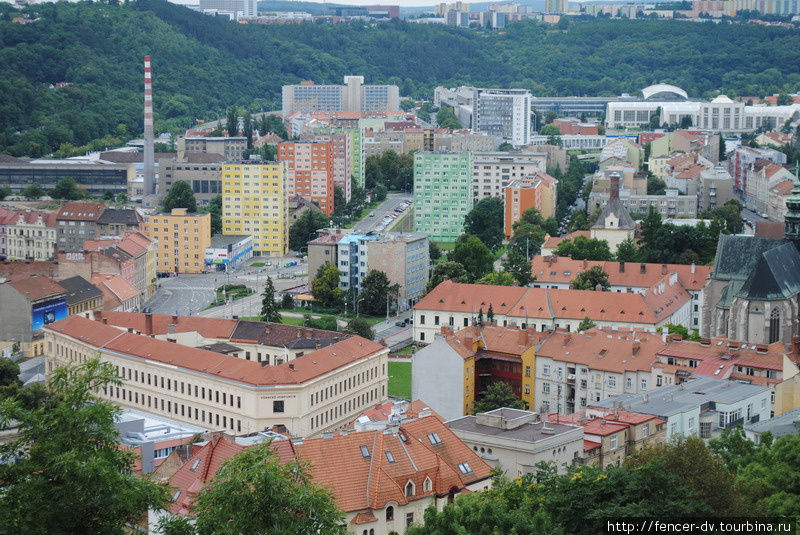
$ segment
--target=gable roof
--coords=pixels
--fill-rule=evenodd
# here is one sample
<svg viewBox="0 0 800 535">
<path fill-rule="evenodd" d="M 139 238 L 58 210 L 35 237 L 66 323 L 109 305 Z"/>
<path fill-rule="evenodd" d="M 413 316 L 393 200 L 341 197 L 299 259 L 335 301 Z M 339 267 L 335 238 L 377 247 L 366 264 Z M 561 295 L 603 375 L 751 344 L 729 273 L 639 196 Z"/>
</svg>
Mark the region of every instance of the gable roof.
<svg viewBox="0 0 800 535">
<path fill-rule="evenodd" d="M 649 372 L 657 359 L 656 354 L 664 345 L 661 335 L 639 332 L 613 332 L 597 329 L 592 329 L 583 333 L 569 333 L 558 331 L 552 333 L 537 350 L 537 357 L 548 357 L 555 361 L 574 363 L 586 366 L 591 369 L 619 373 L 627 371 L 640 371 Z"/>
<path fill-rule="evenodd" d="M 91 283 L 97 287 L 102 291 L 104 298 L 104 308 L 111 310 L 120 306 L 124 303 L 139 296 L 139 291 L 126 280 L 118 275 L 110 274 L 93 274 Z"/>
<path fill-rule="evenodd" d="M 636 228 L 636 223 L 631 217 L 627 209 L 618 199 L 611 199 L 602 210 L 592 227 L 593 228 L 605 229 L 605 222 L 608 217 L 613 214 L 619 221 L 617 229 L 622 229 L 631 230 Z"/>
<path fill-rule="evenodd" d="M 31 301 L 36 301 L 47 298 L 53 298 L 65 296 L 65 290 L 50 279 L 42 276 L 33 275 L 29 277 L 9 281 L 4 284 L 8 284 Z"/>
<path fill-rule="evenodd" d="M 795 246 L 789 243 L 784 244 L 765 251 L 761 254 L 757 264 L 737 295 L 750 300 L 782 300 L 791 298 L 800 293 L 800 256 Z"/>
<path fill-rule="evenodd" d="M 143 218 L 133 209 L 116 209 L 108 208 L 103 211 L 97 221 L 100 224 L 122 224 L 130 226 L 137 226 L 143 223 Z"/>
<path fill-rule="evenodd" d="M 745 281 L 755 268 L 763 252 L 785 243 L 782 239 L 765 238 L 743 235 L 731 235 L 721 234 L 718 242 L 712 275 L 714 280 L 736 280 Z"/>
<path fill-rule="evenodd" d="M 573 241 L 576 237 L 581 236 L 586 237 L 587 239 L 591 237 L 591 233 L 587 230 L 588 231 L 574 231 L 563 236 L 548 236 L 541 248 L 544 249 L 556 249 L 561 242 L 568 239 Z"/>
<path fill-rule="evenodd" d="M 62 202 L 60 209 L 57 211 L 56 220 L 69 220 L 92 221 L 96 221 L 105 209 L 104 203 L 73 201 Z"/>
<path fill-rule="evenodd" d="M 66 301 L 68 306 L 103 296 L 103 292 L 81 276 L 75 276 L 55 282 L 67 292 Z"/>
</svg>

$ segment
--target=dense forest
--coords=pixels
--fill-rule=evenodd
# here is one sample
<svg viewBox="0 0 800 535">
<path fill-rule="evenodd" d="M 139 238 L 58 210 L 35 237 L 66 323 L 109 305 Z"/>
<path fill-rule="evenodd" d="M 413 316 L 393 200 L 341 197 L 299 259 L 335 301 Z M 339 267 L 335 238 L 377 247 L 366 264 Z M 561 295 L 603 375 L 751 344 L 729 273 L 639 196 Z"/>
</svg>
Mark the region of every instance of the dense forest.
<svg viewBox="0 0 800 535">
<path fill-rule="evenodd" d="M 40 155 L 57 149 L 64 143 L 78 146 L 105 136 L 120 138 L 141 133 L 142 56 L 153 56 L 156 128 L 161 131 L 189 126 L 197 118 L 219 118 L 230 105 L 246 106 L 253 110 L 279 108 L 280 85 L 306 79 L 337 84 L 345 74 L 364 74 L 368 83 L 396 83 L 404 96 L 428 97 L 436 85 L 469 84 L 528 88 L 538 95 L 611 95 L 634 92 L 654 82 L 675 83 L 697 97 L 722 89 L 730 95 L 760 95 L 800 89 L 800 32 L 779 27 L 664 21 L 580 19 L 555 28 L 530 21 L 510 25 L 501 33 L 393 21 L 379 24 L 321 25 L 244 25 L 208 16 L 159 0 L 141 0 L 120 5 L 96 3 L 55 3 L 34 5 L 20 10 L 5 4 L 0 7 L 0 151 L 18 155 Z M 32 20 L 27 25 L 11 22 L 20 16 Z"/>
</svg>

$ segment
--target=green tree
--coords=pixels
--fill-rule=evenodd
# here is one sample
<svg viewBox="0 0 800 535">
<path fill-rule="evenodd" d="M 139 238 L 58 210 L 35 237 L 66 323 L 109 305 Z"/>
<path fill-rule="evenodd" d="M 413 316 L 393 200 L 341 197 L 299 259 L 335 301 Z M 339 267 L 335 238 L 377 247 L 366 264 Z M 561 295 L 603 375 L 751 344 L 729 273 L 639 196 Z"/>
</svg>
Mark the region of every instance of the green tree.
<svg viewBox="0 0 800 535">
<path fill-rule="evenodd" d="M 386 311 L 387 301 L 387 296 L 389 292 L 390 282 L 385 272 L 378 270 L 370 269 L 361 284 L 361 291 L 358 298 L 361 299 L 360 309 L 363 313 L 371 315 L 379 315 Z"/>
<path fill-rule="evenodd" d="M 279 311 L 279 308 L 275 300 L 275 288 L 271 277 L 267 277 L 267 279 L 264 290 L 262 294 L 262 308 L 260 314 L 262 321 L 277 323 L 281 323 L 282 317 Z"/>
<path fill-rule="evenodd" d="M 249 111 L 245 111 L 243 118 L 243 128 L 246 139 L 248 149 L 253 149 L 253 134 L 254 126 L 252 116 Z"/>
<path fill-rule="evenodd" d="M 330 220 L 323 212 L 313 209 L 308 209 L 302 213 L 296 221 L 291 226 L 289 230 L 289 247 L 293 250 L 303 252 L 307 252 L 307 243 L 317 237 L 317 231 L 327 226 Z"/>
<path fill-rule="evenodd" d="M 211 533 L 225 535 L 246 534 L 263 535 L 277 533 L 296 535 L 312 533 L 346 534 L 343 514 L 338 508 L 330 491 L 313 482 L 310 472 L 311 467 L 308 462 L 296 459 L 284 463 L 279 459 L 269 441 L 249 448 L 225 461 L 217 472 L 213 480 L 201 489 L 194 503 L 195 531 L 198 535 Z"/>
<path fill-rule="evenodd" d="M 259 131 L 260 135 L 265 135 L 269 133 L 273 133 L 285 140 L 288 138 L 288 133 L 281 117 L 273 114 L 269 115 L 263 114 L 259 126 Z"/>
<path fill-rule="evenodd" d="M 580 332 L 588 330 L 593 328 L 597 326 L 596 325 L 587 315 L 580 323 L 578 327 L 578 331 Z"/>
<path fill-rule="evenodd" d="M 312 295 L 322 306 L 332 308 L 341 308 L 344 298 L 344 293 L 339 287 L 340 272 L 335 264 L 328 263 L 321 266 L 311 284 Z"/>
<path fill-rule="evenodd" d="M 512 225 L 512 237 L 509 241 L 508 246 L 508 254 L 510 255 L 515 251 L 523 256 L 527 261 L 534 256 L 538 255 L 541 250 L 541 246 L 544 242 L 545 238 L 547 222 L 542 217 L 540 212 L 534 208 L 530 208 L 523 213 L 519 220 Z"/>
<path fill-rule="evenodd" d="M 28 186 L 22 191 L 22 195 L 29 200 L 37 200 L 46 194 L 46 192 L 37 181 Z"/>
<path fill-rule="evenodd" d="M 665 195 L 666 189 L 666 185 L 665 181 L 651 174 L 648 174 L 647 181 L 647 195 Z"/>
<path fill-rule="evenodd" d="M 508 152 L 513 150 L 513 145 L 505 141 L 499 145 L 499 146 L 497 150 L 503 152 Z"/>
<path fill-rule="evenodd" d="M 609 248 L 608 242 L 605 240 L 590 238 L 583 236 L 578 236 L 573 239 L 566 239 L 561 241 L 554 252 L 558 256 L 566 256 L 576 260 L 583 260 L 606 261 L 612 260 L 613 256 Z"/>
<path fill-rule="evenodd" d="M 119 434 L 114 424 L 120 409 L 112 403 L 95 398 L 94 394 L 105 387 L 122 385 L 113 366 L 94 358 L 76 366 L 56 368 L 50 375 L 44 407 L 33 410 L 23 407 L 18 399 L 6 399 L 0 402 L 0 421 L 7 423 L 12 420 L 18 422 L 20 434 L 0 445 L 0 457 L 16 461 L 0 464 L 0 480 L 4 483 L 0 500 L 0 532 L 22 534 L 75 533 L 104 535 L 126 533 L 126 524 L 136 524 L 146 516 L 148 509 L 161 509 L 166 503 L 168 494 L 165 487 L 150 480 L 133 476 L 134 452 L 120 449 L 117 442 Z"/>
<path fill-rule="evenodd" d="M 501 244 L 504 238 L 504 207 L 503 200 L 497 197 L 486 197 L 475 204 L 465 217 L 465 233 L 473 235 L 479 239 L 491 250 L 496 250 Z"/>
<path fill-rule="evenodd" d="M 222 195 L 217 195 L 210 200 L 208 205 L 200 210 L 202 212 L 211 214 L 211 231 L 212 235 L 222 233 Z"/>
<path fill-rule="evenodd" d="M 727 155 L 726 146 L 724 139 L 721 133 L 719 135 L 719 151 L 718 156 L 719 162 L 721 162 L 727 159 Z"/>
<path fill-rule="evenodd" d="M 730 199 L 721 206 L 705 210 L 701 217 L 708 219 L 714 219 L 718 218 L 724 221 L 727 231 L 732 234 L 737 234 L 743 232 L 744 228 L 744 224 L 741 216 L 742 204 L 736 199 Z"/>
<path fill-rule="evenodd" d="M 696 330 L 691 332 L 689 332 L 688 328 L 682 325 L 674 324 L 670 323 L 659 329 L 658 328 L 658 332 L 662 332 L 665 328 L 668 334 L 677 334 L 681 336 L 684 340 L 695 341 L 699 341 L 700 339 L 699 335 Z"/>
<path fill-rule="evenodd" d="M 287 293 L 284 293 L 281 300 L 281 308 L 287 309 L 293 307 L 293 299 L 291 295 Z"/>
<path fill-rule="evenodd" d="M 239 132 L 239 110 L 235 107 L 230 107 L 227 113 L 226 128 L 229 136 L 233 137 L 238 136 Z"/>
<path fill-rule="evenodd" d="M 400 101 L 400 107 L 402 110 L 407 112 L 412 110 L 416 107 L 416 103 L 414 100 L 408 99 L 404 99 Z"/>
<path fill-rule="evenodd" d="M 71 178 L 66 178 L 59 181 L 51 192 L 50 196 L 55 199 L 72 200 L 78 200 L 86 197 L 86 192 Z"/>
<path fill-rule="evenodd" d="M 539 135 L 550 136 L 561 136 L 561 131 L 557 125 L 553 124 L 545 124 L 539 131 Z"/>
<path fill-rule="evenodd" d="M 589 269 L 578 274 L 571 282 L 572 288 L 579 290 L 596 290 L 599 285 L 602 291 L 607 291 L 610 286 L 607 273 L 599 266 L 594 266 Z"/>
<path fill-rule="evenodd" d="M 687 115 L 686 115 L 681 118 L 679 125 L 679 129 L 688 129 L 692 127 L 692 120 L 691 116 Z"/>
<path fill-rule="evenodd" d="M 474 403 L 474 413 L 487 412 L 499 408 L 504 408 L 525 409 L 525 403 L 519 397 L 515 395 L 510 385 L 503 380 L 498 380 L 491 383 L 486 389 L 482 396 Z"/>
<path fill-rule="evenodd" d="M 506 286 L 513 286 L 517 284 L 517 281 L 512 274 L 506 271 L 492 271 L 477 281 L 478 284 Z"/>
<path fill-rule="evenodd" d="M 776 105 L 781 106 L 790 105 L 794 103 L 794 102 L 791 96 L 784 92 L 780 92 L 778 96 L 776 101 Z"/>
<path fill-rule="evenodd" d="M 448 255 L 448 260 L 462 265 L 466 271 L 470 282 L 474 282 L 493 270 L 494 256 L 489 249 L 480 239 L 475 236 L 467 234 L 462 234 L 455 243 L 454 249 Z"/>
<path fill-rule="evenodd" d="M 628 238 L 619 244 L 617 250 L 616 259 L 621 262 L 635 262 L 639 261 L 639 252 L 632 238 Z"/>
<path fill-rule="evenodd" d="M 370 340 L 374 339 L 374 332 L 369 322 L 363 318 L 358 317 L 350 319 L 344 331 L 349 332 Z"/>
<path fill-rule="evenodd" d="M 387 196 L 387 188 L 383 184 L 379 184 L 373 189 L 372 196 L 373 201 L 381 202 L 385 200 Z"/>
<path fill-rule="evenodd" d="M 451 107 L 443 105 L 437 113 L 436 117 L 438 126 L 441 128 L 460 129 L 463 127 Z"/>
<path fill-rule="evenodd" d="M 173 208 L 184 208 L 191 213 L 197 211 L 197 205 L 192 188 L 189 183 L 183 180 L 177 180 L 170 188 L 162 202 L 163 212 L 170 213 Z"/>
<path fill-rule="evenodd" d="M 9 187 L 4 185 L 5 186 L 0 186 L 0 201 L 4 200 L 8 197 L 12 195 L 12 191 Z"/>
<path fill-rule="evenodd" d="M 436 264 L 430 276 L 426 289 L 426 294 L 432 290 L 442 282 L 446 280 L 450 280 L 456 283 L 461 283 L 468 282 L 469 277 L 463 265 L 457 262 L 446 260 Z"/>
<path fill-rule="evenodd" d="M 504 270 L 512 275 L 519 286 L 526 286 L 533 282 L 534 278 L 532 275 L 531 265 L 523 253 L 516 249 L 510 249 L 503 264 Z"/>
<path fill-rule="evenodd" d="M 431 261 L 438 260 L 441 256 L 441 251 L 437 244 L 433 241 L 429 241 L 429 257 Z"/>
<path fill-rule="evenodd" d="M 0 388 L 5 387 L 18 382 L 18 378 L 20 371 L 18 364 L 10 359 L 6 358 L 0 358 Z"/>
<path fill-rule="evenodd" d="M 722 461 L 728 470 L 734 473 L 737 473 L 751 463 L 755 461 L 759 449 L 751 440 L 747 438 L 741 425 L 734 428 L 729 428 L 724 430 L 722 434 L 718 437 L 709 441 L 709 447 Z M 771 444 L 771 436 L 769 441 L 760 440 L 760 444 L 768 445 Z"/>
<path fill-rule="evenodd" d="M 495 317 L 492 304 L 490 302 L 489 308 L 487 312 L 487 320 L 489 323 L 493 323 L 495 319 Z"/>
</svg>

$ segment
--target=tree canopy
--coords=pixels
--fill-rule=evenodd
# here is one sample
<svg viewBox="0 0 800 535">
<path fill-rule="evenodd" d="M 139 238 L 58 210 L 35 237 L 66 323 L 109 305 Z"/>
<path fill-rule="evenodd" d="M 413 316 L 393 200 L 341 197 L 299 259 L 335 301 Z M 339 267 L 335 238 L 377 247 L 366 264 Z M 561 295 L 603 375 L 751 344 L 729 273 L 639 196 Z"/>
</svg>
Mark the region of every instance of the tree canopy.
<svg viewBox="0 0 800 535">
<path fill-rule="evenodd" d="M 3 492 L 0 496 L 0 532 L 32 535 L 56 533 L 121 534 L 126 533 L 126 524 L 136 524 L 146 516 L 148 509 L 161 509 L 169 496 L 165 487 L 150 480 L 133 476 L 134 452 L 119 448 L 117 441 L 119 434 L 113 422 L 120 409 L 112 403 L 94 398 L 94 394 L 103 388 L 122 384 L 113 366 L 93 358 L 79 365 L 57 368 L 50 373 L 46 396 L 41 407 L 27 408 L 17 399 L 8 398 L 0 402 L 0 423 L 19 422 L 19 435 L 0 445 L 0 458 L 16 458 L 15 462 L 0 463 L 0 479 L 3 483 Z"/>
<path fill-rule="evenodd" d="M 267 279 L 264 290 L 262 294 L 262 306 L 260 314 L 262 321 L 281 323 L 282 319 L 278 305 L 275 300 L 275 288 L 271 277 L 267 277 Z"/>
<path fill-rule="evenodd" d="M 583 272 L 578 273 L 577 275 L 571 282 L 572 288 L 579 290 L 596 290 L 599 286 L 602 291 L 607 291 L 610 286 L 608 275 L 600 266 L 596 265 Z"/>
<path fill-rule="evenodd" d="M 344 301 L 344 293 L 339 287 L 339 280 L 340 274 L 339 270 L 335 264 L 327 263 L 320 267 L 316 275 L 311 284 L 312 295 L 323 307 L 340 308 Z"/>
<path fill-rule="evenodd" d="M 197 205 L 191 185 L 187 182 L 182 180 L 177 180 L 171 187 L 162 201 L 162 208 L 167 213 L 176 208 L 185 208 L 189 213 L 197 211 Z"/>
<path fill-rule="evenodd" d="M 308 251 L 307 242 L 317 238 L 317 230 L 321 229 L 327 226 L 330 220 L 323 212 L 313 209 L 306 209 L 290 227 L 289 232 L 289 245 L 290 249 L 303 252 Z"/>
<path fill-rule="evenodd" d="M 607 261 L 612 260 L 613 256 L 609 248 L 608 242 L 605 240 L 590 238 L 583 236 L 577 236 L 573 239 L 564 239 L 558 245 L 554 253 L 558 256 L 566 256 L 576 260 L 584 260 Z"/>
<path fill-rule="evenodd" d="M 486 412 L 503 407 L 521 409 L 526 409 L 525 404 L 519 397 L 515 395 L 510 385 L 504 381 L 498 380 L 491 383 L 480 398 L 474 402 L 474 413 Z"/>
<path fill-rule="evenodd" d="M 501 245 L 504 238 L 504 204 L 502 199 L 498 197 L 486 197 L 475 204 L 465 217 L 465 233 L 474 235 L 480 239 L 489 249 L 495 250 Z"/>
<path fill-rule="evenodd" d="M 474 282 L 493 270 L 494 256 L 486 245 L 479 239 L 475 236 L 467 234 L 463 234 L 457 240 L 453 250 L 447 256 L 448 260 L 452 262 L 456 262 L 462 265 L 466 271 L 469 282 Z"/>
<path fill-rule="evenodd" d="M 463 265 L 457 262 L 446 260 L 436 264 L 430 276 L 426 289 L 426 293 L 428 293 L 442 282 L 446 280 L 450 280 L 457 283 L 469 282 L 469 276 Z"/>
</svg>

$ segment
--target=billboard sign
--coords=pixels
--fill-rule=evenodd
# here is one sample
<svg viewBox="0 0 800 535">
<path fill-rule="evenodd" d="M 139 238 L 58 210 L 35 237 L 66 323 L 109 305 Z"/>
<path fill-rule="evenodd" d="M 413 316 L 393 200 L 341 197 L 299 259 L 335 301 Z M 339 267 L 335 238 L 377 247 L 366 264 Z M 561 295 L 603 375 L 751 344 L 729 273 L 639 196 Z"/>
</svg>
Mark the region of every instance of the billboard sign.
<svg viewBox="0 0 800 535">
<path fill-rule="evenodd" d="M 32 330 L 35 331 L 49 324 L 67 317 L 67 307 L 65 299 L 52 300 L 37 304 L 32 307 Z"/>
</svg>

